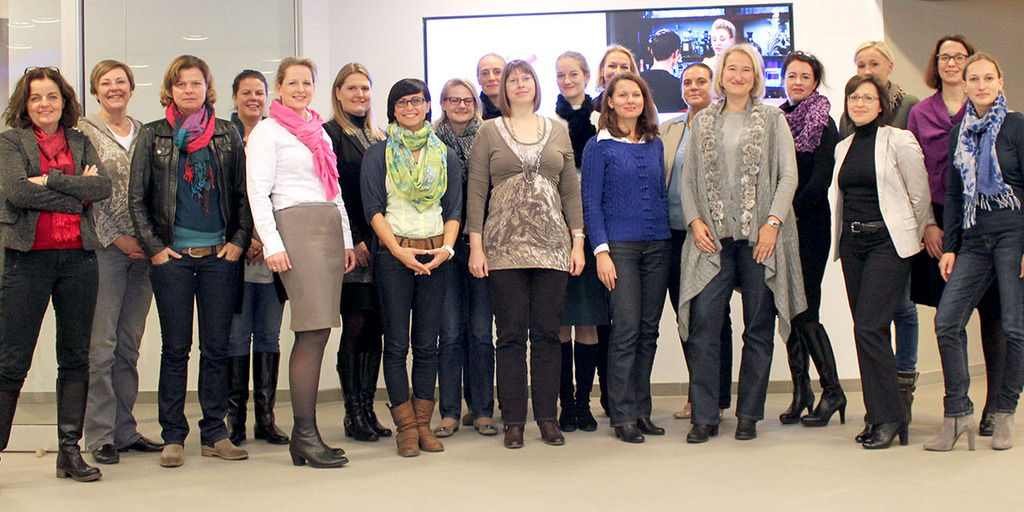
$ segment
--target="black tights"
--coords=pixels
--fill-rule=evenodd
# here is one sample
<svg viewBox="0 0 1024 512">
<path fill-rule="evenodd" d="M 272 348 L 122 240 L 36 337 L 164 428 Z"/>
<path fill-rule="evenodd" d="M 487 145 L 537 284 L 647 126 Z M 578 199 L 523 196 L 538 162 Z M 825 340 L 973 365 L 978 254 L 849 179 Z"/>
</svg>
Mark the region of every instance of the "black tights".
<svg viewBox="0 0 1024 512">
<path fill-rule="evenodd" d="M 314 418 L 319 383 L 321 364 L 330 333 L 330 327 L 319 330 L 296 332 L 294 345 L 292 349 L 289 364 L 289 381 L 293 413 L 296 418 Z"/>
</svg>

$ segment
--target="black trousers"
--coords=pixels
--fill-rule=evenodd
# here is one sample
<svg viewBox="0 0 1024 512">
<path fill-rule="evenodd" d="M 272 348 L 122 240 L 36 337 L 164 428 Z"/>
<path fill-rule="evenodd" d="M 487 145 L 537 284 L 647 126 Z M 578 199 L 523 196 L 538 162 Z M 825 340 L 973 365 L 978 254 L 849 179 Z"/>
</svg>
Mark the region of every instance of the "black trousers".
<svg viewBox="0 0 1024 512">
<path fill-rule="evenodd" d="M 887 230 L 883 229 L 870 233 L 851 233 L 847 225 L 841 237 L 839 250 L 849 302 L 854 322 L 854 335 L 866 411 L 866 421 L 870 424 L 900 422 L 905 418 L 899 397 L 895 361 L 891 340 L 890 326 L 910 274 L 911 260 L 899 257 Z"/>
</svg>

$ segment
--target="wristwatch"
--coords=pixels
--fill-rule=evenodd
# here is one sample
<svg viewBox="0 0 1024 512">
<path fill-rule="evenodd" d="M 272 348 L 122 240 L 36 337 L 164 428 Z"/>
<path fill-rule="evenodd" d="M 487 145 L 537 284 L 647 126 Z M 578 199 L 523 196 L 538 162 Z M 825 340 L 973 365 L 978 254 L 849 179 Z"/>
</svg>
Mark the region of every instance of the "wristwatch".
<svg viewBox="0 0 1024 512">
<path fill-rule="evenodd" d="M 581 239 L 586 237 L 587 236 L 583 233 L 574 233 L 572 236 L 574 239 L 579 238 Z"/>
<path fill-rule="evenodd" d="M 769 218 L 767 222 L 768 225 L 778 229 L 780 228 L 781 224 L 779 221 Z"/>
<path fill-rule="evenodd" d="M 443 245 L 442 248 L 446 250 L 449 254 L 449 259 L 450 259 L 454 258 L 455 252 L 453 248 L 447 245 Z"/>
</svg>

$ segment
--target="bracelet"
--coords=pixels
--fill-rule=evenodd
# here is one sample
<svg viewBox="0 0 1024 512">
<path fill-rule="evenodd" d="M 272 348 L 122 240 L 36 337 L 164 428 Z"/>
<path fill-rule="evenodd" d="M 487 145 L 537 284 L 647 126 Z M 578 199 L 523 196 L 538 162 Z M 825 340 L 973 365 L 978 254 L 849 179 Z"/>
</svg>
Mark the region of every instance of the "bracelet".
<svg viewBox="0 0 1024 512">
<path fill-rule="evenodd" d="M 572 238 L 577 239 L 577 238 L 582 239 L 586 237 L 587 236 L 583 233 L 574 233 L 573 235 L 572 233 Z"/>
<path fill-rule="evenodd" d="M 453 248 L 447 245 L 443 245 L 441 248 L 445 249 L 449 254 L 449 259 L 454 258 L 455 252 Z"/>
</svg>

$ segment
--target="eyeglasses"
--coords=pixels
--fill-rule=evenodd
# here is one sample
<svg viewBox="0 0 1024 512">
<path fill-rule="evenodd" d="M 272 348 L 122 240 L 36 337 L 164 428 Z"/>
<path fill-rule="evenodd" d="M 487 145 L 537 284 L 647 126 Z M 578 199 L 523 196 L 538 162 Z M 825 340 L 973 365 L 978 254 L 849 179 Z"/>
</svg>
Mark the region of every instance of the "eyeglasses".
<svg viewBox="0 0 1024 512">
<path fill-rule="evenodd" d="M 519 77 L 507 79 L 506 82 L 509 85 L 513 86 L 517 86 L 521 83 L 525 85 L 525 84 L 529 84 L 533 82 L 533 77 L 530 75 L 524 75 Z"/>
<path fill-rule="evenodd" d="M 417 107 L 422 105 L 426 100 L 422 97 L 416 97 L 409 99 L 403 98 L 396 100 L 396 107 L 401 108 L 411 105 Z"/>
<path fill-rule="evenodd" d="M 59 68 L 54 66 L 32 66 L 25 68 L 23 74 L 26 74 L 32 71 L 39 70 L 47 70 L 55 73 L 60 74 Z"/>
<path fill-rule="evenodd" d="M 474 106 L 476 99 L 472 97 L 465 98 L 449 97 L 444 100 L 452 107 L 457 107 L 461 104 L 468 106 L 466 107 Z"/>
<path fill-rule="evenodd" d="M 939 64 L 947 64 L 951 60 L 955 61 L 956 64 L 963 64 L 966 60 L 968 56 L 964 54 L 949 55 L 945 54 L 938 54 L 937 57 Z"/>
<path fill-rule="evenodd" d="M 873 103 L 879 100 L 879 97 L 872 95 L 850 95 L 848 98 L 849 103 L 853 104 L 861 102 L 866 103 Z"/>
</svg>

